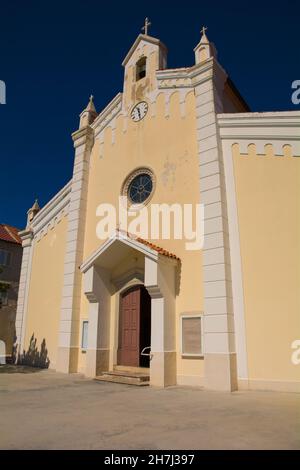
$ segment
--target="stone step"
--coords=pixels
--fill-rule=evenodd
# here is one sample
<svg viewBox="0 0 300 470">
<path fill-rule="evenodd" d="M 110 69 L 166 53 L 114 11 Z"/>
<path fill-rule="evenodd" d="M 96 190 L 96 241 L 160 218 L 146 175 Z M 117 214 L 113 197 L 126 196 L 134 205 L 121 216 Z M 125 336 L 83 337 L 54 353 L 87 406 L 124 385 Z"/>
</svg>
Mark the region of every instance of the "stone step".
<svg viewBox="0 0 300 470">
<path fill-rule="evenodd" d="M 113 371 L 119 371 L 132 372 L 143 373 L 147 375 L 151 374 L 150 373 L 150 368 L 142 367 L 138 367 L 119 365 L 114 365 L 113 369 L 115 370 Z"/>
<path fill-rule="evenodd" d="M 149 374 L 146 374 L 142 372 L 137 372 L 122 370 L 123 371 L 117 370 L 113 370 L 115 371 L 111 371 L 105 372 L 105 374 L 113 376 L 126 377 L 134 378 L 138 379 L 142 381 L 149 381 L 150 378 Z"/>
<path fill-rule="evenodd" d="M 135 385 L 139 387 L 143 387 L 147 385 L 149 385 L 150 381 L 141 380 L 136 378 L 130 377 L 112 375 L 106 374 L 101 374 L 103 375 L 99 375 L 94 379 L 100 382 L 111 382 L 121 384 L 131 385 Z"/>
<path fill-rule="evenodd" d="M 106 372 L 100 375 L 95 377 L 95 380 L 116 383 L 131 385 L 141 386 L 145 386 L 149 385 L 149 376 L 138 374 L 140 375 L 134 375 L 133 373 L 129 375 L 124 375 L 124 373 L 119 374 L 114 371 L 110 371 L 112 372 Z"/>
</svg>

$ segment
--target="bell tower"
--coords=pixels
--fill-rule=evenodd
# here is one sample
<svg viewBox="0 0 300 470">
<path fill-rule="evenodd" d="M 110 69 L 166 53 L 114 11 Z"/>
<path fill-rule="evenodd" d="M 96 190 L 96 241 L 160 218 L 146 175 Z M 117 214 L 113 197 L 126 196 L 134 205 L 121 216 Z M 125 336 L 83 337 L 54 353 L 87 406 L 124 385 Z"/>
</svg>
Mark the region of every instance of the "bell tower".
<svg viewBox="0 0 300 470">
<path fill-rule="evenodd" d="M 153 37 L 148 34 L 149 28 L 152 25 L 147 17 L 145 23 L 142 29 L 143 33 L 139 35 L 126 56 L 122 64 L 124 68 L 124 103 L 125 109 L 130 109 L 133 105 L 139 101 L 145 100 L 155 90 L 157 85 L 156 80 L 156 71 L 165 69 L 167 65 L 167 50 L 165 46 L 160 40 Z"/>
</svg>

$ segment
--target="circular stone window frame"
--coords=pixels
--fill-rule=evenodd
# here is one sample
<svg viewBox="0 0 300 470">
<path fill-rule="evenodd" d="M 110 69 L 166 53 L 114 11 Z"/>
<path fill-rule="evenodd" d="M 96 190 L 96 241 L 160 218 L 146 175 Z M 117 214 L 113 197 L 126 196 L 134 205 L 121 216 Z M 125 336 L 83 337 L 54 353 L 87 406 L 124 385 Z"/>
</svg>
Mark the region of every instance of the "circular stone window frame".
<svg viewBox="0 0 300 470">
<path fill-rule="evenodd" d="M 142 208 L 149 204 L 149 203 L 152 198 L 155 191 L 156 185 L 156 179 L 154 173 L 152 169 L 148 167 L 139 167 L 132 171 L 126 178 L 122 185 L 121 194 L 124 197 L 126 197 L 127 203 L 127 209 L 137 210 Z M 129 189 L 130 185 L 135 178 L 141 174 L 145 174 L 149 175 L 152 181 L 152 190 L 148 197 L 141 203 L 135 203 L 130 199 L 129 194 Z"/>
</svg>

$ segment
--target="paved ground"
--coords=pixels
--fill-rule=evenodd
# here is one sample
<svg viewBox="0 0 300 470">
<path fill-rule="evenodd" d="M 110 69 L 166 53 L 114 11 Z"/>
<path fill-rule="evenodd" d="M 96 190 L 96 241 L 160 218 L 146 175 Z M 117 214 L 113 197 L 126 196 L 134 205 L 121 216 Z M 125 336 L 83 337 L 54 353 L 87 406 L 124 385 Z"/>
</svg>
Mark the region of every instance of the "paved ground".
<svg viewBox="0 0 300 470">
<path fill-rule="evenodd" d="M 264 392 L 236 392 L 232 394 L 226 393 L 207 392 L 195 388 L 173 387 L 166 389 L 155 389 L 147 387 L 137 387 L 99 382 L 85 379 L 78 375 L 66 375 L 44 370 L 36 373 L 0 373 L 0 449 L 199 449 L 300 449 L 300 395 Z"/>
</svg>

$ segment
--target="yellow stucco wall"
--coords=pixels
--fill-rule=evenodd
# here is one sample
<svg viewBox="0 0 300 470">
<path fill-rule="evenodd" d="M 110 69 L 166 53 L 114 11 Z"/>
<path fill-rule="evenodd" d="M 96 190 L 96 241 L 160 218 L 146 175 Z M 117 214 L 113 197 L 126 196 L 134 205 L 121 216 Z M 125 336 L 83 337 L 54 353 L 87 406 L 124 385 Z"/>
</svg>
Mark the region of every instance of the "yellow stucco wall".
<svg viewBox="0 0 300 470">
<path fill-rule="evenodd" d="M 300 159 L 291 156 L 290 148 L 285 148 L 285 156 L 274 156 L 272 146 L 268 146 L 266 155 L 256 155 L 255 146 L 250 146 L 248 155 L 240 155 L 238 145 L 234 145 L 233 153 L 239 224 L 245 309 L 246 335 L 248 356 L 249 378 L 257 380 L 300 381 L 300 368 L 291 362 L 291 343 L 300 337 L 300 171 Z"/>
<path fill-rule="evenodd" d="M 100 218 L 96 216 L 96 210 L 98 205 L 103 202 L 110 203 L 117 207 L 123 182 L 134 169 L 145 166 L 151 168 L 156 178 L 156 187 L 150 203 L 199 203 L 199 169 L 198 165 L 195 114 L 195 100 L 193 91 L 188 94 L 185 101 L 185 116 L 181 117 L 179 98 L 178 91 L 170 97 L 169 116 L 166 117 L 165 95 L 161 94 L 157 97 L 155 105 L 155 117 L 152 117 L 151 103 L 146 117 L 138 123 L 134 123 L 130 118 L 118 117 L 116 121 L 115 138 L 113 144 L 112 137 L 112 128 L 107 128 L 104 132 L 103 145 L 99 137 L 95 142 L 91 156 L 84 252 L 83 258 L 86 259 L 103 242 L 96 237 L 96 225 Z M 179 314 L 183 312 L 198 312 L 203 310 L 202 269 L 201 251 L 185 251 L 185 240 L 165 240 L 159 239 L 152 242 L 176 254 L 181 260 L 181 283 L 180 292 L 176 300 L 177 328 L 179 328 Z M 181 375 L 203 375 L 203 361 L 198 359 L 182 359 L 178 351 L 177 373 Z M 86 298 L 82 294 L 81 305 L 81 311 L 82 319 L 87 316 L 88 306 Z M 177 351 L 180 350 L 179 331 L 177 331 Z M 81 356 L 80 363 L 82 368 L 85 359 Z M 128 119 L 125 127 L 123 119 Z M 122 130 L 127 127 L 126 133 Z"/>
<path fill-rule="evenodd" d="M 59 325 L 62 296 L 63 279 L 65 252 L 67 221 L 67 217 L 64 217 L 38 241 L 34 241 L 34 248 L 32 262 L 32 268 L 29 293 L 24 346 L 26 351 L 29 345 L 30 339 L 33 334 L 37 340 L 37 345 L 39 352 L 41 349 L 41 344 L 44 338 L 50 362 L 49 368 L 55 368 L 57 354 Z"/>
</svg>

